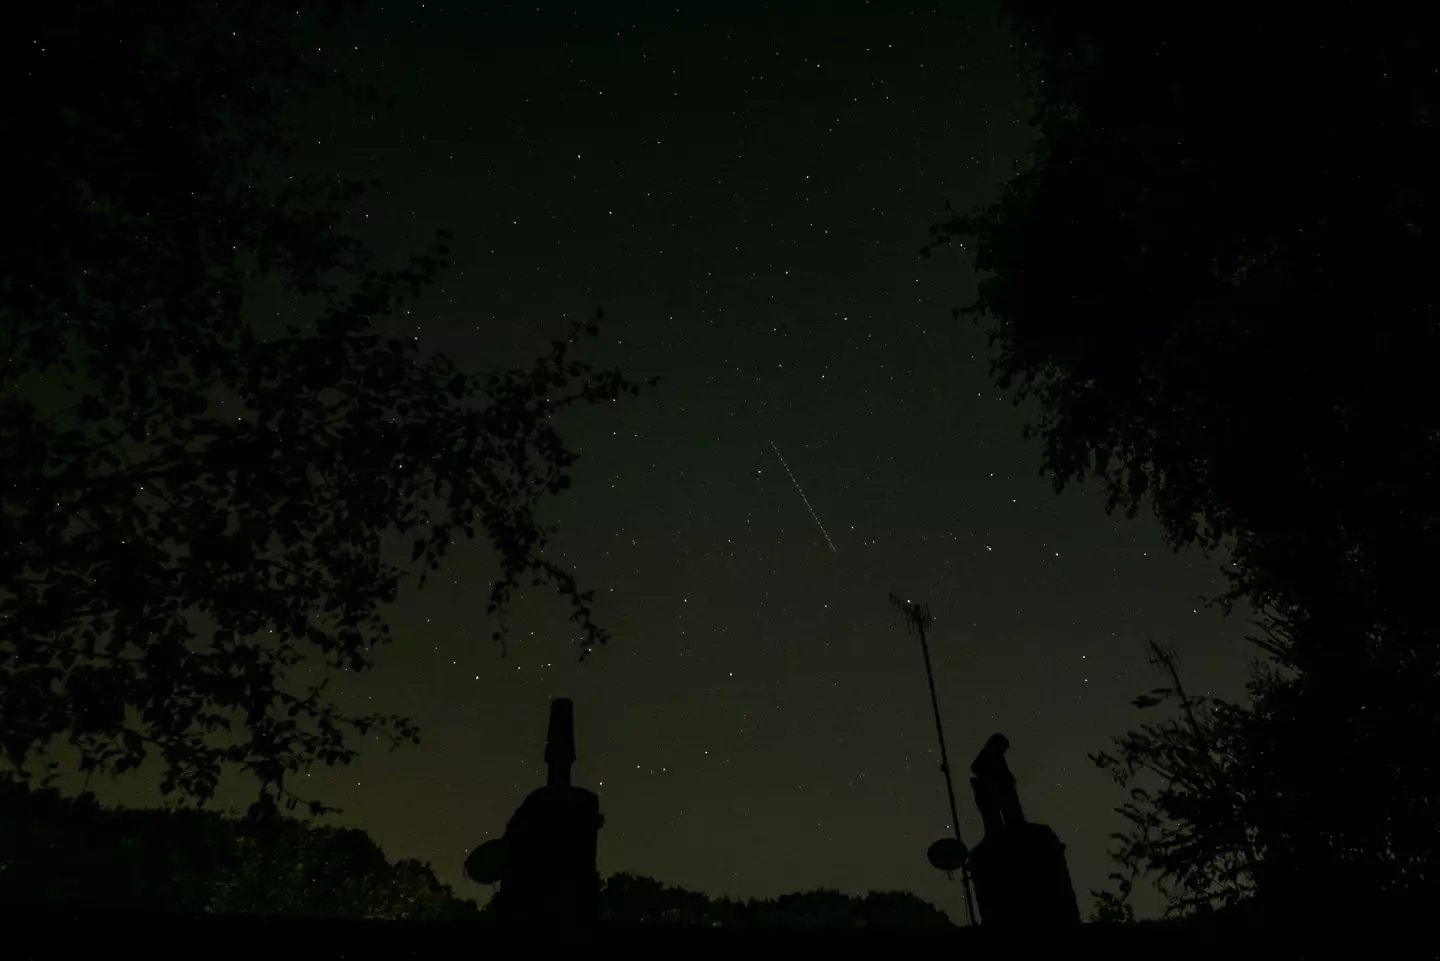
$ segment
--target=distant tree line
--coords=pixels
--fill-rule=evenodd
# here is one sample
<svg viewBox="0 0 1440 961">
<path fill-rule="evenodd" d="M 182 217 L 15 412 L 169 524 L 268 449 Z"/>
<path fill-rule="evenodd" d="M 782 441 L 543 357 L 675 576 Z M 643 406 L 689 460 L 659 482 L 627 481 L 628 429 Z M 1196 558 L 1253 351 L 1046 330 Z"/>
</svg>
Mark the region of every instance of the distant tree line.
<svg viewBox="0 0 1440 961">
<path fill-rule="evenodd" d="M 10 778 L 0 780 L 0 903 L 12 910 L 22 907 L 72 907 L 141 914 L 220 914 L 402 920 L 458 919 L 479 916 L 475 902 L 456 897 L 428 865 L 412 859 L 389 862 L 378 845 L 364 831 L 315 825 L 290 818 L 248 819 L 200 809 L 134 809 L 102 807 L 91 793 L 67 799 L 54 789 L 34 790 Z"/>
<path fill-rule="evenodd" d="M 600 903 L 602 923 L 615 927 L 842 928 L 855 927 L 922 930 L 953 927 L 952 923 L 942 911 L 911 893 L 898 891 L 872 892 L 859 896 L 826 889 L 794 893 L 763 899 L 712 898 L 702 893 L 667 885 L 653 878 L 621 872 L 608 876 L 602 881 Z"/>
<path fill-rule="evenodd" d="M 483 910 L 439 881 L 430 866 L 410 858 L 391 863 L 365 831 L 323 826 L 287 817 L 251 818 L 192 808 L 136 809 L 104 807 L 90 794 L 66 798 L 54 789 L 35 790 L 13 779 L 0 779 L 0 905 L 78 908 L 144 914 L 194 914 L 288 916 L 365 920 L 489 920 L 496 902 L 493 897 Z M 907 892 L 872 892 L 861 897 L 823 890 L 750 900 L 716 899 L 641 876 L 618 872 L 601 881 L 601 922 L 615 927 L 950 928 L 946 914 Z"/>
</svg>

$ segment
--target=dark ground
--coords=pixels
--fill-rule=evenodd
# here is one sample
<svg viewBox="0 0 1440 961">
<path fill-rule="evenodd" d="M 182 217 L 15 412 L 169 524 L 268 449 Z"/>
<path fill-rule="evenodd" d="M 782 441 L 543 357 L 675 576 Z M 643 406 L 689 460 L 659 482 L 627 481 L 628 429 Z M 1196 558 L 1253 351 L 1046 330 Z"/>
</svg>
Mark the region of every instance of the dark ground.
<svg viewBox="0 0 1440 961">
<path fill-rule="evenodd" d="M 336 922 L 293 919 L 142 917 L 39 911 L 0 914 L 5 936 L 1 953 L 7 960 L 117 956 L 135 960 L 166 957 L 239 958 L 459 958 L 501 954 L 530 957 L 659 958 L 878 958 L 1146 958 L 1345 958 L 1436 957 L 1434 937 L 1429 931 L 1410 935 L 1334 927 L 1335 905 L 1317 905 L 1309 931 L 1258 929 L 1242 921 L 1155 921 L 1124 925 L 1086 925 L 1069 937 L 1038 937 L 1024 943 L 1000 943 L 983 929 L 958 929 L 940 934 L 854 929 L 838 931 L 648 930 L 602 930 L 583 940 L 505 935 L 471 923 Z"/>
</svg>

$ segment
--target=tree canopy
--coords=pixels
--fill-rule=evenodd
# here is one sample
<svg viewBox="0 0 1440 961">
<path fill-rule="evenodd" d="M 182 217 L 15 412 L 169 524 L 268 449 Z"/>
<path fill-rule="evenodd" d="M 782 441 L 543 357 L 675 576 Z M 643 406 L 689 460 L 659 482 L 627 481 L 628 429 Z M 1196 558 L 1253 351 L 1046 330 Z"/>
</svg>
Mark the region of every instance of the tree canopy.
<svg viewBox="0 0 1440 961">
<path fill-rule="evenodd" d="M 1429 130 L 1438 84 L 1422 35 L 1399 19 L 1319 16 L 1298 23 L 1278 10 L 1172 18 L 1142 17 L 1132 3 L 1089 8 L 1022 0 L 1009 5 L 1029 55 L 1039 137 L 1032 159 L 990 208 L 936 225 L 936 241 L 971 240 L 982 279 L 969 315 L 990 319 L 999 381 L 1040 404 L 1045 469 L 1059 486 L 1094 475 L 1108 487 L 1112 505 L 1134 512 L 1148 502 L 1175 543 L 1232 547 L 1234 597 L 1344 623 L 1347 629 L 1388 633 L 1430 630 L 1433 618 L 1421 616 L 1422 570 L 1409 562 L 1440 536 L 1432 491 L 1440 480 L 1440 415 L 1427 377 L 1440 339 L 1428 269 L 1436 249 L 1432 209 L 1440 150 Z"/>
<path fill-rule="evenodd" d="M 1343 873 L 1378 891 L 1397 892 L 1433 882 L 1440 839 L 1433 813 L 1440 773 L 1440 652 L 1425 559 L 1440 549 L 1440 408 L 1433 396 L 1434 358 L 1440 345 L 1434 290 L 1436 183 L 1440 152 L 1432 124 L 1440 86 L 1426 29 L 1402 16 L 1321 11 L 1299 19 L 1278 8 L 1212 8 L 1161 18 L 1133 3 L 1092 6 L 1016 0 L 1008 5 L 1028 66 L 1038 136 L 1033 155 L 991 206 L 935 225 L 934 243 L 969 242 L 981 277 L 975 302 L 963 311 L 989 326 L 997 381 L 1037 404 L 1044 471 L 1059 488 L 1097 478 L 1115 510 L 1153 510 L 1173 545 L 1225 550 L 1229 588 L 1219 601 L 1247 601 L 1262 617 L 1261 644 L 1280 666 L 1243 714 L 1223 715 L 1268 877 L 1301 886 Z M 1180 725 L 1129 745 L 1130 760 L 1168 765 L 1190 734 Z M 1229 801 L 1187 809 L 1202 821 Z M 1212 833 L 1207 852 L 1224 859 Z"/>
<path fill-rule="evenodd" d="M 612 400 L 640 389 L 615 370 L 599 370 L 571 355 L 595 324 L 576 324 L 531 366 L 468 373 L 387 326 L 387 317 L 422 293 L 447 263 L 446 235 L 402 265 L 388 266 L 346 229 L 345 213 L 366 185 L 293 173 L 286 165 L 294 135 L 281 119 L 284 105 L 323 92 L 373 102 L 376 95 L 306 61 L 300 30 L 349 4 L 186 2 L 149 10 L 98 0 L 37 8 L 5 57 L 14 88 L 26 88 L 0 121 L 14 180 L 0 207 L 14 238 L 0 269 L 0 614 L 0 739 L 5 760 L 20 770 L 62 737 L 77 751 L 82 770 L 128 771 L 152 754 L 164 760 L 163 790 L 205 800 L 227 764 L 257 777 L 267 797 L 289 796 L 284 777 L 313 763 L 344 764 L 355 755 L 347 734 L 385 733 L 396 744 L 418 736 L 405 717 L 347 714 L 326 694 L 329 675 L 298 680 L 299 666 L 365 671 L 389 636 L 383 612 L 407 577 L 436 569 L 457 536 L 486 538 L 501 560 L 488 611 L 499 612 L 521 585 L 548 583 L 569 599 L 585 652 L 606 639 L 585 589 L 543 553 L 550 531 L 536 516 L 539 502 L 568 488 L 574 459 L 551 418 L 568 407 Z M 278 284 L 311 319 L 270 329 L 246 308 L 258 283 Z M 382 550 L 386 534 L 412 545 L 409 569 Z"/>
</svg>

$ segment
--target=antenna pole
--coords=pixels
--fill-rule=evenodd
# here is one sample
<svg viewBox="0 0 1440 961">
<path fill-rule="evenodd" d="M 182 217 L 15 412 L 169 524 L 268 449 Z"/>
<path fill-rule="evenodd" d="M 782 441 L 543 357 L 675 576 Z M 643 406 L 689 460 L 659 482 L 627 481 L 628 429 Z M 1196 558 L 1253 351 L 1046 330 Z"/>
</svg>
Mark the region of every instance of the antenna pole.
<svg viewBox="0 0 1440 961">
<path fill-rule="evenodd" d="M 889 598 L 904 614 L 908 627 L 918 631 L 925 663 L 927 680 L 942 761 L 941 769 L 944 774 L 955 839 L 963 844 L 959 822 L 951 772 L 933 676 L 933 672 L 925 630 L 931 621 L 929 611 L 920 605 L 903 602 L 892 593 Z M 967 860 L 961 867 L 967 922 L 971 927 L 976 924 L 973 903 L 973 895 Z"/>
<path fill-rule="evenodd" d="M 1210 763 L 1210 754 L 1208 745 L 1195 718 L 1192 703 L 1184 689 L 1179 675 L 1174 652 L 1163 648 L 1152 639 L 1147 643 L 1151 650 L 1151 663 L 1159 669 L 1168 673 L 1187 717 L 1194 739 L 1204 758 Z"/>
</svg>

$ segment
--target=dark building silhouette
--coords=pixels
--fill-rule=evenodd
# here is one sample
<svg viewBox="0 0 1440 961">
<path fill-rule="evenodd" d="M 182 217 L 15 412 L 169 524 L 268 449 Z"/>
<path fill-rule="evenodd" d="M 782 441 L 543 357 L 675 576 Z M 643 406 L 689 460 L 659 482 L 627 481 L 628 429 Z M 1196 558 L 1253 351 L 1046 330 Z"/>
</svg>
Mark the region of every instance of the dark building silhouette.
<svg viewBox="0 0 1440 961">
<path fill-rule="evenodd" d="M 604 823 L 596 793 L 571 785 L 571 766 L 576 759 L 572 700 L 556 698 L 551 705 L 545 755 L 548 771 L 547 785 L 530 792 L 510 820 L 500 844 L 500 886 L 495 905 L 497 922 L 510 927 L 543 927 L 550 930 L 592 926 L 598 919 L 599 879 L 596 862 L 598 832 Z M 486 880 L 471 864 L 484 858 L 485 845 L 480 846 L 467 863 L 467 874 L 478 880 Z"/>
<path fill-rule="evenodd" d="M 971 783 L 984 826 L 984 837 L 971 853 L 969 864 L 982 925 L 1041 934 L 1080 923 L 1080 915 L 1065 857 L 1065 846 L 1050 827 L 1025 821 L 1014 778 L 1004 757 L 1010 743 L 1002 734 L 994 734 L 973 762 Z"/>
</svg>

